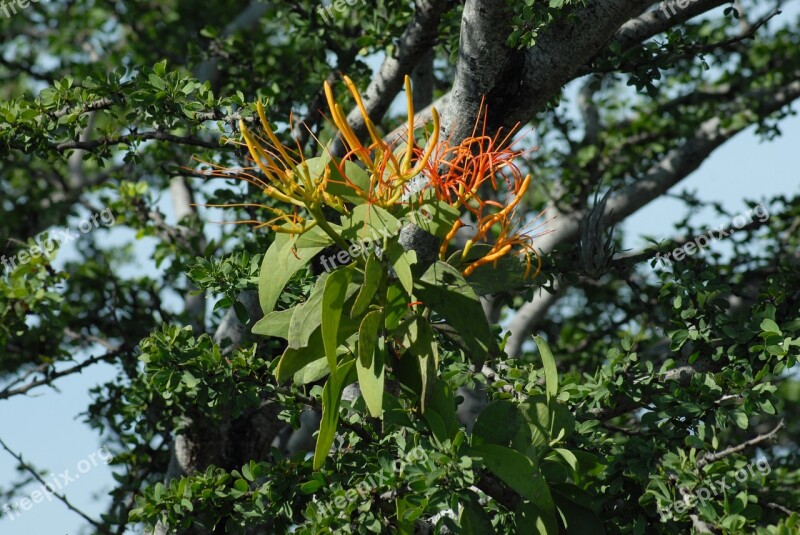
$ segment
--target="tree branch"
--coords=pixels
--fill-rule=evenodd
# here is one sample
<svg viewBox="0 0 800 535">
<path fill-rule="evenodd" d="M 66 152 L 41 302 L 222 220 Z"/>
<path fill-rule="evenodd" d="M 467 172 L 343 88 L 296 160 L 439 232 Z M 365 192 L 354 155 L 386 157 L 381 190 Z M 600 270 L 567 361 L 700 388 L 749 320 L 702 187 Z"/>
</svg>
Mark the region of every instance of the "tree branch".
<svg viewBox="0 0 800 535">
<path fill-rule="evenodd" d="M 780 429 L 784 427 L 784 420 L 782 419 L 772 430 L 767 433 L 759 435 L 738 445 L 727 448 L 719 452 L 713 453 L 707 453 L 703 454 L 696 464 L 697 469 L 701 469 L 708 464 L 724 458 L 728 456 L 739 452 L 749 447 L 770 439 L 775 436 Z"/>
<path fill-rule="evenodd" d="M 41 477 L 36 470 L 25 463 L 21 455 L 11 450 L 5 442 L 0 437 L 0 446 L 13 457 L 17 460 L 20 466 L 34 477 L 43 487 L 47 488 L 49 492 L 63 503 L 71 510 L 79 515 L 101 533 L 108 535 L 112 535 L 112 532 L 106 528 L 103 524 L 93 519 L 82 511 L 71 504 L 64 494 L 59 493 L 54 490 L 50 484 L 46 483 Z"/>
</svg>

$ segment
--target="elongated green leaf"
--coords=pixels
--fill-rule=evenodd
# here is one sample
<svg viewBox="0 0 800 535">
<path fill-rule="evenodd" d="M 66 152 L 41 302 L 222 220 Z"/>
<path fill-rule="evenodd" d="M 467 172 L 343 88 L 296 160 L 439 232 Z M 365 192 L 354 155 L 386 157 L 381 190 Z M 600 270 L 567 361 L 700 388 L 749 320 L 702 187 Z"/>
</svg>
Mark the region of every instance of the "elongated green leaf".
<svg viewBox="0 0 800 535">
<path fill-rule="evenodd" d="M 464 535 L 490 535 L 496 533 L 494 528 L 488 515 L 484 510 L 478 495 L 470 491 L 466 491 L 462 494 L 467 494 L 470 499 L 463 503 L 461 513 L 459 516 L 459 524 Z"/>
<path fill-rule="evenodd" d="M 546 444 L 558 437 L 567 438 L 571 436 L 575 428 L 575 422 L 574 417 L 566 406 L 553 402 L 549 402 L 544 395 L 530 396 L 527 401 L 518 405 L 520 413 L 529 426 L 531 434 L 531 443 L 538 447 Z"/>
<path fill-rule="evenodd" d="M 326 281 L 330 277 L 330 273 L 323 273 L 316 282 L 306 302 L 295 307 L 289 326 L 289 348 L 298 349 L 307 346 L 309 338 L 314 331 L 321 325 L 322 317 L 322 303 Z"/>
<path fill-rule="evenodd" d="M 504 400 L 493 402 L 486 406 L 478 416 L 473 429 L 473 444 L 489 443 L 507 446 L 516 435 L 523 421 L 515 404 Z M 499 421 L 503 425 L 498 425 Z"/>
<path fill-rule="evenodd" d="M 559 534 L 557 521 L 555 515 L 545 510 L 539 504 L 528 502 L 519 503 L 516 513 L 516 526 L 515 535 L 557 535 Z M 594 531 L 582 532 L 585 533 L 594 533 Z"/>
<path fill-rule="evenodd" d="M 460 426 L 457 420 L 455 399 L 453 391 L 445 381 L 437 380 L 432 383 L 430 399 L 428 405 L 429 409 L 433 409 L 440 417 L 445 427 L 448 438 L 453 439 L 459 430 Z"/>
<path fill-rule="evenodd" d="M 354 367 L 355 361 L 351 359 L 343 362 L 339 369 L 339 373 L 331 375 L 324 385 L 322 399 L 322 413 L 320 427 L 315 450 L 313 465 L 314 470 L 320 469 L 323 465 L 335 438 L 338 425 L 342 391 L 349 384 L 355 380 Z"/>
<path fill-rule="evenodd" d="M 326 247 L 334 243 L 332 238 L 319 226 L 315 226 L 310 230 L 306 232 L 297 238 L 294 245 L 298 250 L 303 249 L 319 247 Z M 329 222 L 329 224 L 334 231 L 341 232 L 341 226 Z"/>
<path fill-rule="evenodd" d="M 437 262 L 432 265 L 415 285 L 415 294 L 417 298 L 444 318 L 458 335 L 451 337 L 466 350 L 470 359 L 474 364 L 479 365 L 484 362 L 490 350 L 495 348 L 494 338 L 478 298 L 457 269 L 443 262 Z"/>
<path fill-rule="evenodd" d="M 357 164 L 351 161 L 347 161 L 344 165 L 344 176 L 339 172 L 335 165 L 330 164 L 331 176 L 326 189 L 327 193 L 343 199 L 355 205 L 359 205 L 365 203 L 365 199 L 356 194 L 354 186 L 366 192 L 369 191 L 370 180 L 369 175 L 364 169 Z"/>
<path fill-rule="evenodd" d="M 323 294 L 322 303 L 321 327 L 325 352 L 331 373 L 336 375 L 337 367 L 337 361 L 336 350 L 338 346 L 338 330 L 347 293 L 347 288 L 352 278 L 353 269 L 348 267 L 334 271 L 326 280 Z"/>
<path fill-rule="evenodd" d="M 322 274 L 316 283 L 307 301 L 301 305 L 295 308 L 295 312 L 291 317 L 289 332 L 289 346 L 293 348 L 299 348 L 307 346 L 310 335 L 322 324 L 324 310 L 323 301 L 327 279 L 341 272 L 348 272 L 353 279 L 347 284 L 344 299 L 346 301 L 353 296 L 360 286 L 360 280 L 356 280 L 355 274 L 351 267 L 329 273 Z"/>
<path fill-rule="evenodd" d="M 535 336 L 534 339 L 542 359 L 545 375 L 545 387 L 548 400 L 557 395 L 559 383 L 558 374 L 554 357 L 546 341 L 541 336 Z"/>
<path fill-rule="evenodd" d="M 586 533 L 605 535 L 602 519 L 597 515 L 601 507 L 592 503 L 592 495 L 573 485 L 563 484 L 558 484 L 551 487 L 552 496 L 566 529 L 567 535 L 582 535 Z"/>
<path fill-rule="evenodd" d="M 276 337 L 288 340 L 289 327 L 292 316 L 294 312 L 294 308 L 280 311 L 273 311 L 262 318 L 252 327 L 252 332 L 259 335 Z"/>
<path fill-rule="evenodd" d="M 317 330 L 310 338 L 307 347 L 298 349 L 287 347 L 281 357 L 275 372 L 278 383 L 282 383 L 307 365 L 324 356 L 324 348 L 322 339 L 321 330 Z"/>
<path fill-rule="evenodd" d="M 503 446 L 485 443 L 471 448 L 469 452 L 472 457 L 478 459 L 486 468 L 520 495 L 534 504 L 541 513 L 543 518 L 543 525 L 547 527 L 545 533 L 551 534 L 557 534 L 557 530 L 551 531 L 556 525 L 554 503 L 549 488 L 535 463 L 529 458 L 513 449 Z"/>
<path fill-rule="evenodd" d="M 412 250 L 406 251 L 403 248 L 398 242 L 392 242 L 389 246 L 387 252 L 387 256 L 402 286 L 409 296 L 413 294 L 413 286 L 414 282 L 411 267 L 412 265 L 417 263 L 417 259 L 416 252 Z"/>
<path fill-rule="evenodd" d="M 296 385 L 304 385 L 317 381 L 331 373 L 326 358 L 320 358 L 306 365 L 294 374 L 293 381 Z"/>
<path fill-rule="evenodd" d="M 397 284 L 392 283 L 387 289 L 386 298 L 386 303 L 385 326 L 387 330 L 392 331 L 397 328 L 403 318 L 408 312 L 408 299 L 404 290 Z"/>
<path fill-rule="evenodd" d="M 465 280 L 478 296 L 482 296 L 525 287 L 531 284 L 531 276 L 536 270 L 536 258 L 531 259 L 531 271 L 529 278 L 525 278 L 526 264 L 524 259 L 514 255 L 505 255 L 494 262 L 478 267 Z M 484 244 L 478 244 L 472 247 L 467 257 L 469 261 L 477 260 L 489 253 L 491 246 Z M 447 263 L 456 267 L 464 267 L 461 261 L 461 251 L 457 251 L 447 259 Z"/>
<path fill-rule="evenodd" d="M 351 318 L 359 318 L 366 310 L 369 305 L 373 300 L 375 295 L 381 284 L 386 272 L 383 263 L 372 253 L 367 259 L 365 269 L 364 283 L 358 293 L 351 311 Z"/>
<path fill-rule="evenodd" d="M 280 359 L 275 373 L 278 382 L 281 383 L 291 377 L 299 372 L 319 359 L 325 359 L 325 351 L 320 327 L 311 335 L 307 346 L 299 349 L 287 348 L 284 352 Z M 338 332 L 338 343 L 341 344 L 350 336 L 357 332 L 359 324 L 355 321 L 345 316 L 341 320 Z M 302 380 L 297 384 L 303 384 Z M 308 382 L 307 378 L 304 382 Z M 314 370 L 307 370 L 310 372 Z"/>
<path fill-rule="evenodd" d="M 294 250 L 294 243 L 291 235 L 283 233 L 278 233 L 264 256 L 259 275 L 259 301 L 264 314 L 272 312 L 283 289 L 294 274 L 303 267 L 320 251 L 323 247 L 311 247 L 300 250 Z"/>
<path fill-rule="evenodd" d="M 417 360 L 421 382 L 419 386 L 419 392 L 422 411 L 424 414 L 428 389 L 428 377 L 430 369 L 436 370 L 438 366 L 438 347 L 434 339 L 433 331 L 428 323 L 419 316 L 414 315 L 402 323 L 395 333 L 395 339 L 399 341 L 399 345 L 403 353 L 410 352 Z"/>
<path fill-rule="evenodd" d="M 377 351 L 379 330 L 382 323 L 382 311 L 376 310 L 368 313 L 362 321 L 359 329 L 358 352 L 358 358 L 356 364 L 358 379 L 360 388 L 371 417 L 381 418 L 382 412 L 384 385 L 384 358 L 381 352 Z"/>
</svg>

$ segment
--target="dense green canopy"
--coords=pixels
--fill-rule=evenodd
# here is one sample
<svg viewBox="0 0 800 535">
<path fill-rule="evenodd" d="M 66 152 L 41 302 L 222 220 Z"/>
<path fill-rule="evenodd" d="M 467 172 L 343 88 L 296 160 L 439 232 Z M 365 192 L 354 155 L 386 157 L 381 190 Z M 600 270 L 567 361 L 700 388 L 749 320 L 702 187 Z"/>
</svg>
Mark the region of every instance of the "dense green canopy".
<svg viewBox="0 0 800 535">
<path fill-rule="evenodd" d="M 85 419 L 109 447 L 116 481 L 106 513 L 95 518 L 79 510 L 92 533 L 307 533 L 798 533 L 800 493 L 797 359 L 800 346 L 800 199 L 797 190 L 763 201 L 755 179 L 749 211 L 740 214 L 686 192 L 677 196 L 689 211 L 711 209 L 720 228 L 706 229 L 691 216 L 661 233 L 645 251 L 622 251 L 622 222 L 673 190 L 725 142 L 747 130 L 772 141 L 800 95 L 800 22 L 769 1 L 517 0 L 395 0 L 158 2 L 4 0 L 0 9 L 0 402 L 58 386 L 62 378 L 111 362 L 119 377 L 92 390 Z M 0 481 L 0 500 L 17 505 L 36 470 L 22 461 L 22 477 Z M 256 224 L 218 225 L 217 218 Z"/>
</svg>

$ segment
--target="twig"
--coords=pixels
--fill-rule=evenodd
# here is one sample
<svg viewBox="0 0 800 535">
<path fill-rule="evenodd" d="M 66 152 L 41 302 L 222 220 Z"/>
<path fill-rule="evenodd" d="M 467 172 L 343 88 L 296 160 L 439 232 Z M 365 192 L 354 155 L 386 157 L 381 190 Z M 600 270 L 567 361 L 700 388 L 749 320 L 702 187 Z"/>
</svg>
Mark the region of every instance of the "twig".
<svg viewBox="0 0 800 535">
<path fill-rule="evenodd" d="M 39 482 L 54 496 L 67 506 L 71 510 L 79 515 L 96 528 L 100 532 L 107 535 L 112 535 L 112 532 L 107 529 L 104 525 L 93 519 L 71 504 L 64 494 L 60 494 L 53 489 L 52 486 L 45 482 L 35 470 L 22 460 L 22 456 L 10 449 L 6 443 L 0 437 L 0 446 L 13 457 L 17 460 L 19 464 L 24 470 L 28 472 Z"/>
<path fill-rule="evenodd" d="M 0 392 L 0 400 L 9 398 L 17 395 L 24 394 L 37 387 L 50 384 L 58 378 L 80 372 L 85 368 L 94 364 L 115 358 L 123 352 L 123 347 L 116 350 L 99 356 L 91 357 L 79 364 L 67 369 L 61 371 L 50 373 L 45 372 L 46 376 L 42 379 L 32 381 L 25 385 L 14 389 L 8 387 Z"/>
<path fill-rule="evenodd" d="M 767 507 L 778 510 L 789 516 L 791 516 L 795 513 L 793 511 L 779 504 L 773 502 L 769 502 L 765 504 Z"/>
<path fill-rule="evenodd" d="M 697 462 L 696 466 L 699 470 L 708 464 L 743 450 L 750 446 L 754 445 L 774 437 L 777 433 L 784 425 L 784 420 L 782 419 L 774 429 L 768 433 L 759 435 L 738 445 L 727 448 L 726 449 L 716 453 L 705 453 Z"/>
</svg>

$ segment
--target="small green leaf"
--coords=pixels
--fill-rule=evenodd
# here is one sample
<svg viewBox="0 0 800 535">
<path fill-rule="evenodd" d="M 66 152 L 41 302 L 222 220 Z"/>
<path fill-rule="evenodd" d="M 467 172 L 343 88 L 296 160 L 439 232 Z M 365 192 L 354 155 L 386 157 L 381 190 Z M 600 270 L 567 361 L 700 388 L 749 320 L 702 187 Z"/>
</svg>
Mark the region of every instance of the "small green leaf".
<svg viewBox="0 0 800 535">
<path fill-rule="evenodd" d="M 548 401 L 557 395 L 559 383 L 557 369 L 554 357 L 546 341 L 541 336 L 535 336 L 534 339 L 539 351 L 543 364 L 545 375 L 545 388 Z"/>
</svg>

